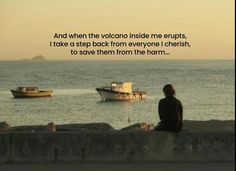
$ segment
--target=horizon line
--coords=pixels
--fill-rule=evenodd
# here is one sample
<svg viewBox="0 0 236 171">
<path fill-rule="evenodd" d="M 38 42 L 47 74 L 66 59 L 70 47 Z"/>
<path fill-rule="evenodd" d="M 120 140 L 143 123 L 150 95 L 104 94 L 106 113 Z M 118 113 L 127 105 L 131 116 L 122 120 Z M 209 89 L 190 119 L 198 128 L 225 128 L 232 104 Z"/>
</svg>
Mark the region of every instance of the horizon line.
<svg viewBox="0 0 236 171">
<path fill-rule="evenodd" d="M 226 61 L 235 60 L 235 58 L 229 59 L 230 58 L 226 59 L 48 59 L 46 58 L 41 60 L 27 59 L 0 59 L 0 61 L 23 61 L 21 62 L 32 61 L 38 62 L 45 61 Z"/>
</svg>

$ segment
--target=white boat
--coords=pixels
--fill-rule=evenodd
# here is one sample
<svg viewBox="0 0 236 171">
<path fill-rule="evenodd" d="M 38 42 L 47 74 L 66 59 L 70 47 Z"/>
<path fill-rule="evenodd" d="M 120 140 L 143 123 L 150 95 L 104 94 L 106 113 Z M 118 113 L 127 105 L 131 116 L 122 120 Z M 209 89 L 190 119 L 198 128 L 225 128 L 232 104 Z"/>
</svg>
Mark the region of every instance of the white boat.
<svg viewBox="0 0 236 171">
<path fill-rule="evenodd" d="M 131 82 L 111 82 L 110 86 L 105 86 L 98 88 L 96 88 L 97 91 L 101 97 L 101 100 L 104 101 L 109 101 L 116 100 L 120 101 L 131 100 L 140 100 L 145 98 L 146 96 L 146 92 L 144 91 L 139 91 L 138 89 L 136 90 L 132 90 L 132 87 L 133 83 Z"/>
</svg>

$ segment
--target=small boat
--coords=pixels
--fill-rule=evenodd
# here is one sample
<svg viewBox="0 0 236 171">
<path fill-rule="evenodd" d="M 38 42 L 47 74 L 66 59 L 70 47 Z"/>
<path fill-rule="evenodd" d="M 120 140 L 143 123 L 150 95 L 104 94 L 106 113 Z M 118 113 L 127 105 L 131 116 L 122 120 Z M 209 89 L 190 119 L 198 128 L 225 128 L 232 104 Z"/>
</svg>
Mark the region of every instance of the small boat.
<svg viewBox="0 0 236 171">
<path fill-rule="evenodd" d="M 44 97 L 49 97 L 53 95 L 53 91 L 51 90 L 39 90 L 38 87 L 18 87 L 14 90 L 11 90 L 12 94 L 13 94 L 14 98 L 29 98 Z"/>
<path fill-rule="evenodd" d="M 146 92 L 144 91 L 139 91 L 138 89 L 133 91 L 132 88 L 133 83 L 131 82 L 111 82 L 110 86 L 105 86 L 98 88 L 96 88 L 96 91 L 100 94 L 102 102 L 103 101 L 111 101 L 116 100 L 120 101 L 131 100 L 140 100 L 145 98 L 146 96 Z"/>
</svg>

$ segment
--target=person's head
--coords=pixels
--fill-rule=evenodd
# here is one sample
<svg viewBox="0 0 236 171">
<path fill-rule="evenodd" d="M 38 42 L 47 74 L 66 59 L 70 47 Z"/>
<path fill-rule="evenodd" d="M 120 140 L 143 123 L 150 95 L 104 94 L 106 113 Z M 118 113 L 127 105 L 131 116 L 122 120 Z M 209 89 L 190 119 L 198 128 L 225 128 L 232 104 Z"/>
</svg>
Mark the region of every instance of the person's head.
<svg viewBox="0 0 236 171">
<path fill-rule="evenodd" d="M 164 91 L 165 96 L 174 96 L 176 91 L 175 92 L 175 88 L 170 84 L 166 84 L 163 88 L 163 93 Z"/>
</svg>

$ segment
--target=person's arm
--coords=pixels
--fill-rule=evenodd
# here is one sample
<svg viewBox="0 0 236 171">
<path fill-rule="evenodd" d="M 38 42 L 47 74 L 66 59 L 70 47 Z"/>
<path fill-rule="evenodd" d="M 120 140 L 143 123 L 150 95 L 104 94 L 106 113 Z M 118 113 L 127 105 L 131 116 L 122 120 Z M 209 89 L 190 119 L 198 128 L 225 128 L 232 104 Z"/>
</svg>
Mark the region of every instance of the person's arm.
<svg viewBox="0 0 236 171">
<path fill-rule="evenodd" d="M 179 106 L 178 117 L 177 115 L 179 122 L 181 129 L 183 126 L 183 107 L 181 102 L 179 100 Z"/>
<path fill-rule="evenodd" d="M 158 112 L 160 120 L 163 120 L 163 114 L 164 116 L 163 109 L 163 102 L 161 99 L 159 102 L 158 108 Z"/>
<path fill-rule="evenodd" d="M 182 122 L 183 120 L 183 107 L 181 101 L 180 103 L 180 118 Z"/>
</svg>

